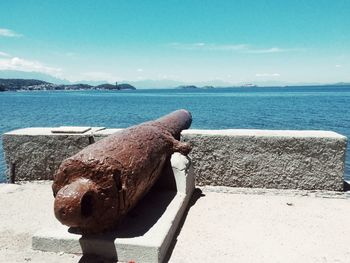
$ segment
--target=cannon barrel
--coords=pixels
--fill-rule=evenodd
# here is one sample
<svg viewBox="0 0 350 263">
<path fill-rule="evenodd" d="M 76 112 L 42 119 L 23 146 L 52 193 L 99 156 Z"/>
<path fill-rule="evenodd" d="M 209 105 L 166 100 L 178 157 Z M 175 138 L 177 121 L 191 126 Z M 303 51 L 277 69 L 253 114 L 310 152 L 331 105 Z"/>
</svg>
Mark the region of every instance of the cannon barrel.
<svg viewBox="0 0 350 263">
<path fill-rule="evenodd" d="M 52 187 L 55 198 L 54 207 L 55 216 L 61 223 L 71 227 L 79 227 L 83 233 L 93 233 L 100 232 L 114 228 L 122 217 L 148 192 L 162 172 L 163 166 L 172 153 L 177 152 L 187 155 L 191 149 L 190 144 L 179 141 L 182 130 L 190 127 L 192 119 L 191 114 L 185 110 L 178 110 L 156 120 L 133 126 L 111 135 L 85 148 L 73 156 L 63 161 L 55 175 Z"/>
</svg>

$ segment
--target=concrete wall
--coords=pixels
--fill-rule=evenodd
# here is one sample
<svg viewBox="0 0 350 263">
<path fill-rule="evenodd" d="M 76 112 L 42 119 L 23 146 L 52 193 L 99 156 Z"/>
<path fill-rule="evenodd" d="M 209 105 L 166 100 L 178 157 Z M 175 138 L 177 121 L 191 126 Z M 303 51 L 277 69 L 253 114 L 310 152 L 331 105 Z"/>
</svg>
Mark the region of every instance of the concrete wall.
<svg viewBox="0 0 350 263">
<path fill-rule="evenodd" d="M 197 185 L 215 185 L 239 187 L 261 187 L 259 188 L 334 190 L 339 191 L 343 189 L 343 183 L 345 156 L 347 141 L 346 137 L 333 132 L 321 131 L 277 131 L 255 130 L 188 130 L 183 132 L 182 140 L 191 142 L 193 149 L 191 156 Z M 51 179 L 62 160 L 74 154 L 89 144 L 117 131 L 119 129 L 93 129 L 82 134 L 51 134 L 51 128 L 29 128 L 6 133 L 3 137 L 3 144 L 6 162 L 8 166 L 7 173 L 9 177 L 13 172 L 17 180 Z"/>
<path fill-rule="evenodd" d="M 197 185 L 217 185 L 237 187 L 244 187 L 290 189 L 304 189 L 311 190 L 315 189 L 330 190 L 343 190 L 344 165 L 347 141 L 345 137 L 333 132 L 317 131 L 281 131 L 247 130 L 190 130 L 183 133 L 184 140 L 192 143 L 194 149 L 190 155 L 192 159 Z"/>
<path fill-rule="evenodd" d="M 53 135 L 49 134 L 33 135 L 29 133 L 25 134 L 13 134 L 9 133 L 3 135 L 3 146 L 7 168 L 6 174 L 9 182 L 11 177 L 14 176 L 16 181 L 29 180 L 43 180 L 52 179 L 55 172 L 62 161 L 70 156 L 71 156 L 90 144 L 89 139 L 90 136 L 84 135 L 79 136 L 75 135 Z"/>
</svg>

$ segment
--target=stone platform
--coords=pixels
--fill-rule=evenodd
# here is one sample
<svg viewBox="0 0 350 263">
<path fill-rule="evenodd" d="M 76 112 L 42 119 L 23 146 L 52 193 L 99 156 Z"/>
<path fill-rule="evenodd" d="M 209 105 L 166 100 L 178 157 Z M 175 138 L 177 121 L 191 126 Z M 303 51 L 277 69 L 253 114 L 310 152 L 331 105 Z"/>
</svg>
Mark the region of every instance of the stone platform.
<svg viewBox="0 0 350 263">
<path fill-rule="evenodd" d="M 189 159 L 177 153 L 172 156 L 171 163 L 171 169 L 167 168 L 155 187 L 127 216 L 115 232 L 97 235 L 83 236 L 73 233 L 68 232 L 67 227 L 61 225 L 57 222 L 49 229 L 42 229 L 32 237 L 32 248 L 36 250 L 55 252 L 61 252 L 87 255 L 92 254 L 114 259 L 123 262 L 133 261 L 138 262 L 162 262 L 165 256 L 194 189 L 194 177 L 191 165 Z"/>
</svg>

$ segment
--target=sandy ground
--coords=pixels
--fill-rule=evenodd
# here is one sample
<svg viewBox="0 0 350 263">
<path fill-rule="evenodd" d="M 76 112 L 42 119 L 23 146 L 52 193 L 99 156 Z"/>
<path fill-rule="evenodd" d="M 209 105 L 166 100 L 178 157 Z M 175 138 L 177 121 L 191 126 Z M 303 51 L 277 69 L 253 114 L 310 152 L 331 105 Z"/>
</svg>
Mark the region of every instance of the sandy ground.
<svg viewBox="0 0 350 263">
<path fill-rule="evenodd" d="M 50 224 L 51 218 L 48 213 L 53 212 L 53 198 L 49 181 L 42 183 L 26 183 L 22 185 L 0 184 L 0 262 L 51 262 L 79 262 L 81 256 L 75 255 L 50 253 L 31 250 L 31 236 L 42 227 Z"/>
<path fill-rule="evenodd" d="M 196 189 L 192 202 L 170 250 L 168 258 L 169 262 L 283 262 L 350 262 L 350 195 L 314 192 L 280 191 L 272 191 L 208 187 L 201 190 Z M 31 235 L 41 228 L 53 224 L 51 215 L 53 199 L 49 182 L 43 183 L 26 183 L 22 185 L 10 185 L 0 184 L 0 262 L 105 262 L 96 258 L 60 253 L 50 253 L 31 250 Z"/>
</svg>

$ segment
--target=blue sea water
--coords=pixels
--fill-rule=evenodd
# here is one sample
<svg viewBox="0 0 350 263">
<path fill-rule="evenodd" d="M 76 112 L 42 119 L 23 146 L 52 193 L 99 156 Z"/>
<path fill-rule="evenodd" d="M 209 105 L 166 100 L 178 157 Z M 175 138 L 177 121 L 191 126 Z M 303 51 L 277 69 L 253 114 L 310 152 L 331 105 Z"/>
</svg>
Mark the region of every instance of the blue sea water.
<svg viewBox="0 0 350 263">
<path fill-rule="evenodd" d="M 350 137 L 350 86 L 341 87 L 316 87 L 252 88 L 215 89 L 199 90 L 147 90 L 125 91 L 57 91 L 19 92 L 0 92 L 0 133 L 26 127 L 48 127 L 65 125 L 86 126 L 126 127 L 156 118 L 177 109 L 184 108 L 190 110 L 193 116 L 192 128 L 211 129 L 243 128 L 256 129 L 270 129 L 331 130 Z M 0 182 L 5 180 L 4 174 L 5 168 L 1 143 L 0 145 Z M 346 165 L 346 178 L 350 179 L 350 153 L 348 149 Z"/>
</svg>

